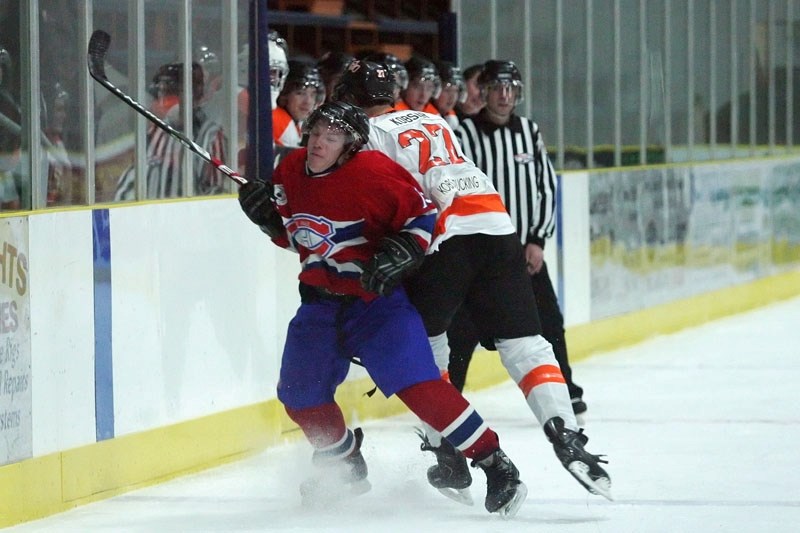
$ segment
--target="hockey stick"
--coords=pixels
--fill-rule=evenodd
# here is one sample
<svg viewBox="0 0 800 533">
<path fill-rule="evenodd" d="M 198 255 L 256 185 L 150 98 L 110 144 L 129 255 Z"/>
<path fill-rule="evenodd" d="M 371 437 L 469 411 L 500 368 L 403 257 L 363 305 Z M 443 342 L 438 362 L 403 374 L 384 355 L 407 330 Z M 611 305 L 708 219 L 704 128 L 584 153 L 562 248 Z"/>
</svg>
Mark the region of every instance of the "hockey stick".
<svg viewBox="0 0 800 533">
<path fill-rule="evenodd" d="M 213 166 L 219 171 L 240 185 L 247 184 L 248 180 L 216 158 L 212 157 L 206 150 L 194 142 L 181 132 L 173 128 L 139 103 L 123 92 L 108 80 L 105 71 L 105 56 L 111 40 L 111 36 L 103 30 L 95 30 L 92 34 L 88 46 L 88 54 L 87 58 L 89 73 L 95 80 L 120 99 L 161 129 L 178 140 L 188 149 Z"/>
<path fill-rule="evenodd" d="M 0 128 L 1 128 L 16 136 L 21 136 L 22 129 L 20 125 L 10 118 L 4 114 L 0 112 Z"/>
<path fill-rule="evenodd" d="M 13 120 L 3 113 L 0 112 L 0 127 L 13 135 L 21 136 L 22 130 L 21 126 Z M 42 143 L 48 148 L 54 148 L 53 144 L 45 135 L 41 135 L 41 139 Z"/>
</svg>

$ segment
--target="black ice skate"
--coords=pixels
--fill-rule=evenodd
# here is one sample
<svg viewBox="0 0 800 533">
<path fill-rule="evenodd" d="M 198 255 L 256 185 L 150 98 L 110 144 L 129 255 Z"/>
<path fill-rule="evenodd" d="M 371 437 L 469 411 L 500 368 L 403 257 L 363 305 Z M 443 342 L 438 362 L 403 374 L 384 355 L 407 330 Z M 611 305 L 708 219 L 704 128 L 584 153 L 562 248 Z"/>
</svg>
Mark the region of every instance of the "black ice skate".
<svg viewBox="0 0 800 533">
<path fill-rule="evenodd" d="M 494 453 L 479 461 L 473 461 L 472 466 L 481 468 L 487 476 L 487 492 L 485 502 L 485 508 L 491 513 L 497 513 L 506 519 L 513 517 L 517 512 L 527 496 L 527 487 L 520 481 L 518 470 L 501 449 L 497 449 Z"/>
<path fill-rule="evenodd" d="M 584 447 L 588 440 L 582 429 L 576 432 L 564 427 L 564 421 L 559 417 L 554 417 L 547 421 L 544 427 L 545 434 L 551 443 L 558 458 L 566 469 L 591 493 L 601 495 L 609 500 L 613 500 L 610 489 L 611 485 L 610 477 L 599 463 L 609 463 L 599 455 L 594 455 L 586 451 Z"/>
<path fill-rule="evenodd" d="M 348 456 L 328 461 L 320 461 L 315 457 L 313 461 L 316 471 L 314 475 L 301 483 L 300 490 L 303 506 L 316 507 L 331 504 L 348 496 L 359 495 L 371 490 L 371 484 L 367 478 L 368 472 L 367 465 L 360 450 L 363 439 L 363 431 L 357 427 L 353 432 L 355 439 L 355 448 Z"/>
<path fill-rule="evenodd" d="M 429 483 L 447 497 L 465 505 L 473 505 L 473 501 L 469 487 L 473 481 L 464 455 L 443 438 L 439 447 L 432 446 L 426 434 L 417 427 L 417 432 L 423 442 L 420 447 L 422 451 L 431 451 L 436 455 L 437 465 L 432 466 L 426 471 Z"/>
</svg>

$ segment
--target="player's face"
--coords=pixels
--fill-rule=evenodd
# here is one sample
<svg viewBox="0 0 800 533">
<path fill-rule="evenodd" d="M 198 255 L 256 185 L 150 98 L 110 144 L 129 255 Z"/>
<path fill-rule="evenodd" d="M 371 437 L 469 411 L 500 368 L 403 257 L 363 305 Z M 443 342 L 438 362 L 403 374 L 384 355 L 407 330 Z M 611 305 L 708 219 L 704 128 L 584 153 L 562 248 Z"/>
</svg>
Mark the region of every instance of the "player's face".
<svg viewBox="0 0 800 533">
<path fill-rule="evenodd" d="M 307 165 L 310 171 L 315 173 L 325 171 L 335 164 L 344 151 L 345 144 L 348 140 L 348 135 L 341 129 L 333 126 L 323 121 L 319 121 L 310 131 L 307 146 Z"/>
<path fill-rule="evenodd" d="M 306 119 L 314 110 L 318 104 L 317 99 L 317 89 L 313 87 L 305 87 L 290 92 L 287 96 L 286 105 L 286 109 L 295 121 L 299 122 Z"/>
<path fill-rule="evenodd" d="M 459 97 L 460 89 L 458 85 L 450 84 L 445 84 L 439 96 L 436 100 L 436 108 L 443 114 L 448 112 L 453 109 Z"/>
<path fill-rule="evenodd" d="M 410 108 L 416 111 L 422 111 L 431 98 L 435 91 L 436 85 L 435 81 L 419 79 L 417 80 L 410 81 L 404 95 L 404 99 Z"/>
<path fill-rule="evenodd" d="M 464 105 L 462 106 L 465 113 L 469 115 L 476 114 L 483 108 L 484 102 L 481 96 L 481 92 L 477 82 L 477 80 L 479 73 L 477 73 L 472 77 L 466 80 L 467 95 L 467 99 Z"/>
</svg>

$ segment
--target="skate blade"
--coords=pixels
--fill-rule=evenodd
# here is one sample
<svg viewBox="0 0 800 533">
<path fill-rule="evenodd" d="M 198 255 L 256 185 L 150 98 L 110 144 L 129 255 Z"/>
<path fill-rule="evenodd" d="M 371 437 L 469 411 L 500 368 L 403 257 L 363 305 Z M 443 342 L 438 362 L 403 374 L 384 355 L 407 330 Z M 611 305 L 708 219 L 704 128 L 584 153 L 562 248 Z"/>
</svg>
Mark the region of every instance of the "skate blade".
<svg viewBox="0 0 800 533">
<path fill-rule="evenodd" d="M 517 513 L 522 504 L 526 499 L 528 491 L 526 485 L 522 482 L 517 486 L 517 490 L 513 498 L 504 506 L 496 512 L 500 514 L 503 519 L 507 520 L 513 518 Z"/>
<path fill-rule="evenodd" d="M 474 501 L 469 488 L 462 489 L 444 488 L 436 488 L 439 492 L 448 498 L 462 504 L 469 506 L 474 506 Z"/>
<path fill-rule="evenodd" d="M 601 477 L 595 480 L 589 476 L 589 466 L 580 461 L 573 461 L 566 469 L 593 494 L 600 495 L 613 502 L 613 497 L 611 493 L 611 480 L 607 477 Z"/>
</svg>

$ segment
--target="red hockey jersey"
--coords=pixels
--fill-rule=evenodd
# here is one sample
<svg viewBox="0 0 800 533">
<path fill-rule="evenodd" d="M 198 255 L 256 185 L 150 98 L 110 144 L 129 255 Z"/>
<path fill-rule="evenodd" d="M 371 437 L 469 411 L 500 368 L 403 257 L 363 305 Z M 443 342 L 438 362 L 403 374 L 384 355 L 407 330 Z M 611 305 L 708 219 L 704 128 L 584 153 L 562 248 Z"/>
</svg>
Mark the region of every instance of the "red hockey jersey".
<svg viewBox="0 0 800 533">
<path fill-rule="evenodd" d="M 340 167 L 322 176 L 309 176 L 305 170 L 306 149 L 302 148 L 289 153 L 274 171 L 275 203 L 287 230 L 286 237 L 272 239 L 278 245 L 299 252 L 302 267 L 299 278 L 302 282 L 341 294 L 356 295 L 368 300 L 377 296 L 364 290 L 360 285 L 361 265 L 369 261 L 378 250 L 378 244 L 383 237 L 405 231 L 413 234 L 424 250 L 428 248 L 435 220 L 435 209 L 411 174 L 385 155 L 376 151 L 361 151 Z"/>
</svg>

